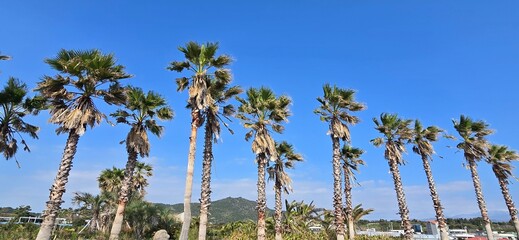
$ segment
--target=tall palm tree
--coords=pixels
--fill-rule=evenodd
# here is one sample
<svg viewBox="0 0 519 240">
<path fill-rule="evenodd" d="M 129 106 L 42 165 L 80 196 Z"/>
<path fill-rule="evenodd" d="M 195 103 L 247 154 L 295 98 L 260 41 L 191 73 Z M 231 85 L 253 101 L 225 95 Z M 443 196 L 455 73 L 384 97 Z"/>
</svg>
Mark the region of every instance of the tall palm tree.
<svg viewBox="0 0 519 240">
<path fill-rule="evenodd" d="M 471 118 L 461 115 L 459 121 L 453 120 L 454 127 L 463 140 L 457 145 L 457 148 L 463 150 L 465 159 L 468 164 L 470 170 L 478 204 L 485 225 L 485 229 L 487 233 L 487 237 L 489 240 L 493 240 L 493 235 L 491 227 L 491 224 L 483 194 L 481 184 L 477 170 L 477 162 L 487 157 L 487 149 L 489 144 L 485 137 L 493 133 L 493 131 L 488 128 L 488 124 L 482 121 L 473 121 Z"/>
<path fill-rule="evenodd" d="M 118 198 L 118 205 L 115 217 L 110 234 L 110 239 L 118 239 L 121 229 L 123 221 L 125 208 L 129 198 L 132 187 L 143 188 L 139 185 L 133 186 L 135 183 L 133 174 L 136 168 L 138 155 L 142 158 L 149 156 L 150 149 L 150 145 L 148 137 L 148 131 L 159 137 L 163 134 L 163 126 L 158 125 L 155 118 L 162 120 L 169 120 L 173 118 L 173 110 L 167 104 L 164 98 L 150 90 L 146 95 L 142 89 L 134 87 L 128 87 L 127 93 L 127 101 L 125 105 L 127 110 L 120 109 L 110 115 L 116 118 L 117 123 L 127 124 L 131 127 L 125 141 L 128 158 Z"/>
<path fill-rule="evenodd" d="M 338 240 L 344 240 L 344 217 L 342 213 L 342 188 L 341 184 L 340 149 L 340 140 L 350 142 L 350 133 L 348 125 L 352 125 L 357 123 L 361 120 L 359 118 L 350 114 L 350 112 L 360 111 L 365 109 L 365 105 L 355 101 L 355 91 L 348 89 L 341 89 L 334 85 L 325 84 L 323 87 L 324 97 L 318 97 L 317 100 L 321 105 L 313 112 L 320 116 L 321 121 L 328 122 L 329 124 L 329 129 L 328 134 L 330 135 L 332 142 L 332 159 L 334 186 L 334 195 L 333 199 L 335 222 L 336 232 Z"/>
<path fill-rule="evenodd" d="M 210 94 L 212 101 L 203 112 L 203 117 L 205 121 L 204 138 L 203 164 L 201 188 L 199 224 L 199 231 L 198 240 L 205 240 L 206 236 L 208 219 L 208 209 L 211 203 L 210 197 L 211 193 L 210 183 L 211 179 L 211 167 L 213 159 L 212 149 L 213 141 L 216 143 L 219 138 L 221 129 L 220 122 L 229 130 L 232 135 L 233 132 L 224 120 L 227 119 L 235 114 L 235 107 L 231 104 L 223 105 L 229 100 L 242 92 L 241 87 L 237 86 L 228 87 L 231 81 L 231 78 L 215 78 L 209 82 L 208 89 L 208 94 Z"/>
<path fill-rule="evenodd" d="M 24 150 L 30 152 L 30 150 L 22 134 L 26 134 L 33 138 L 38 138 L 37 133 L 39 128 L 24 121 L 24 119 L 27 114 L 31 112 L 24 102 L 31 101 L 26 98 L 27 90 L 26 84 L 22 83 L 16 79 L 11 77 L 9 79 L 4 87 L 0 92 L 0 105 L 2 108 L 0 112 L 0 151 L 7 160 L 14 158 L 19 168 L 21 166 L 15 156 L 18 149 L 18 139 L 20 140 Z"/>
<path fill-rule="evenodd" d="M 408 209 L 400 175 L 399 166 L 405 163 L 401 153 L 406 152 L 405 143 L 412 139 L 413 133 L 409 126 L 412 120 L 404 120 L 400 118 L 395 114 L 382 113 L 380 116 L 380 121 L 376 118 L 372 118 L 376 126 L 375 129 L 379 131 L 384 136 L 370 140 L 377 147 L 385 143 L 385 150 L 384 157 L 388 162 L 391 174 L 392 174 L 399 207 L 399 211 L 402 221 L 402 226 L 404 230 L 404 237 L 407 239 L 412 239 L 413 235 L 411 223 L 409 217 L 409 211 Z"/>
<path fill-rule="evenodd" d="M 519 237 L 519 220 L 517 216 L 518 212 L 515 206 L 509 191 L 508 186 L 510 177 L 514 177 L 512 173 L 513 166 L 511 161 L 515 161 L 519 160 L 519 156 L 514 150 L 509 150 L 507 146 L 492 145 L 488 150 L 488 156 L 487 161 L 492 165 L 492 169 L 495 175 L 499 182 L 500 187 L 511 217 L 511 220 L 515 226 L 516 232 Z"/>
<path fill-rule="evenodd" d="M 291 180 L 287 173 L 285 172 L 285 168 L 289 169 L 294 168 L 294 163 L 297 161 L 302 161 L 303 159 L 302 155 L 295 153 L 292 145 L 285 141 L 279 143 L 276 142 L 276 149 L 278 154 L 278 158 L 272 163 L 273 164 L 268 166 L 269 180 L 274 181 L 275 199 L 275 212 L 274 216 L 275 224 L 275 240 L 282 240 L 282 232 L 283 228 L 282 223 L 282 190 L 287 194 L 292 191 L 291 186 Z"/>
<path fill-rule="evenodd" d="M 443 208 L 440 201 L 438 193 L 436 189 L 431 167 L 429 161 L 430 159 L 432 162 L 432 156 L 434 153 L 434 149 L 432 143 L 438 140 L 438 136 L 443 130 L 435 126 L 430 126 L 424 129 L 420 121 L 419 120 L 415 120 L 413 132 L 413 137 L 410 142 L 413 144 L 413 152 L 421 156 L 430 191 L 433 204 L 435 211 L 436 218 L 438 222 L 438 226 L 440 231 L 440 236 L 442 240 L 449 240 L 449 235 L 445 219 L 443 212 Z"/>
<path fill-rule="evenodd" d="M 114 56 L 110 54 L 106 55 L 97 50 L 80 51 L 70 50 L 60 50 L 56 57 L 44 60 L 50 67 L 60 72 L 54 77 L 44 76 L 42 81 L 38 83 L 36 90 L 43 98 L 48 100 L 51 116 L 49 121 L 58 125 L 56 132 L 60 134 L 64 133 L 68 134 L 67 140 L 58 172 L 51 189 L 45 212 L 44 219 L 37 236 L 37 240 L 46 240 L 50 238 L 57 214 L 62 202 L 62 198 L 71 168 L 79 137 L 84 134 L 88 126 L 92 128 L 101 123 L 102 119 L 107 117 L 96 107 L 95 100 L 99 99 L 108 104 L 120 105 L 125 103 L 124 89 L 118 81 L 131 77 L 124 69 L 123 65 L 116 65 Z"/>
<path fill-rule="evenodd" d="M 358 171 L 359 165 L 364 165 L 364 161 L 360 157 L 364 152 L 362 149 L 349 146 L 345 144 L 341 150 L 341 157 L 343 161 L 343 167 L 345 187 L 345 193 L 346 205 L 344 213 L 345 213 L 346 221 L 348 225 L 348 235 L 349 239 L 354 239 L 355 233 L 353 215 L 352 200 L 351 196 L 352 184 L 351 182 L 356 180 L 354 173 L 354 171 Z"/>
<path fill-rule="evenodd" d="M 256 154 L 256 160 L 258 167 L 258 181 L 257 179 L 258 192 L 257 209 L 258 213 L 257 236 L 259 240 L 265 239 L 265 215 L 266 203 L 265 180 L 265 171 L 268 161 L 275 161 L 279 157 L 276 149 L 276 145 L 271 135 L 272 131 L 279 133 L 283 133 L 284 127 L 281 123 L 287 121 L 290 114 L 288 107 L 291 103 L 291 99 L 287 96 L 282 96 L 276 97 L 273 91 L 265 87 L 258 88 L 251 88 L 247 90 L 245 99 L 238 97 L 236 98 L 240 103 L 236 117 L 242 120 L 244 127 L 251 130 L 245 134 L 245 140 L 249 140 L 253 136 L 252 147 L 253 154 Z"/>
<path fill-rule="evenodd" d="M 211 79 L 231 79 L 230 71 L 224 67 L 231 63 L 231 58 L 226 55 L 214 56 L 218 48 L 218 43 L 207 43 L 201 45 L 195 42 L 188 42 L 185 47 L 178 48 L 185 56 L 185 61 L 174 61 L 170 63 L 169 70 L 180 72 L 184 70 L 192 71 L 194 75 L 190 77 L 182 77 L 176 79 L 177 87 L 177 91 L 182 91 L 188 88 L 189 95 L 187 107 L 191 109 L 191 131 L 189 141 L 189 148 L 184 201 L 184 214 L 180 240 L 187 240 L 191 218 L 191 209 L 190 209 L 192 190 L 192 184 L 196 147 L 197 129 L 202 125 L 202 112 L 206 107 L 213 102 L 212 97 L 208 92 L 208 85 Z"/>
</svg>

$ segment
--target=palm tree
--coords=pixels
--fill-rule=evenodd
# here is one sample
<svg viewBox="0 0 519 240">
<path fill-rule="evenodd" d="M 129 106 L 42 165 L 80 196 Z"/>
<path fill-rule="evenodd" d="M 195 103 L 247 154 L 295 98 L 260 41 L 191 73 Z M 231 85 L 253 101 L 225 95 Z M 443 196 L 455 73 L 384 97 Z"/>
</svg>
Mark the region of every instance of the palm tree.
<svg viewBox="0 0 519 240">
<path fill-rule="evenodd" d="M 287 173 L 286 173 L 284 169 L 287 168 L 287 169 L 294 168 L 294 163 L 297 161 L 302 161 L 303 159 L 302 155 L 295 153 L 292 145 L 285 141 L 280 143 L 276 143 L 276 148 L 278 157 L 273 164 L 268 167 L 269 179 L 274 181 L 275 199 L 275 212 L 274 216 L 275 224 L 275 240 L 282 240 L 282 228 L 283 230 L 282 221 L 282 190 L 287 194 L 292 190 L 290 184 L 291 184 L 291 180 Z"/>
<path fill-rule="evenodd" d="M 440 236 L 442 240 L 449 240 L 448 230 L 443 212 L 443 208 L 440 201 L 438 193 L 436 189 L 429 160 L 433 161 L 432 160 L 432 156 L 434 152 L 433 146 L 431 142 L 437 141 L 439 135 L 443 130 L 435 126 L 430 126 L 424 129 L 420 121 L 415 119 L 414 130 L 413 129 L 414 134 L 412 140 L 410 141 L 413 145 L 413 152 L 421 156 L 430 191 L 433 204 L 435 211 L 436 218 L 438 222 L 438 226 L 440 231 Z"/>
<path fill-rule="evenodd" d="M 207 43 L 201 45 L 195 42 L 188 42 L 185 47 L 178 48 L 185 56 L 186 61 L 173 61 L 167 69 L 178 72 L 185 70 L 193 71 L 194 75 L 190 77 L 182 77 L 176 79 L 177 87 L 177 91 L 182 91 L 187 88 L 189 93 L 188 103 L 187 107 L 191 109 L 191 131 L 189 141 L 188 166 L 187 165 L 186 181 L 184 199 L 184 215 L 182 229 L 180 236 L 180 240 L 187 240 L 191 218 L 191 209 L 190 209 L 192 190 L 192 184 L 196 146 L 197 129 L 201 126 L 203 119 L 201 115 L 203 110 L 213 103 L 212 97 L 208 92 L 208 85 L 211 79 L 231 79 L 230 70 L 223 68 L 231 63 L 231 58 L 226 55 L 214 56 L 218 48 L 218 43 Z M 209 72 L 212 68 L 216 68 L 213 72 Z"/>
<path fill-rule="evenodd" d="M 492 169 L 495 175 L 499 182 L 500 187 L 511 217 L 511 220 L 515 226 L 516 232 L 519 236 L 519 220 L 517 216 L 518 212 L 514 204 L 508 188 L 509 180 L 510 177 L 514 177 L 512 173 L 513 166 L 512 166 L 511 162 L 519 160 L 519 156 L 514 150 L 509 150 L 507 146 L 492 145 L 488 150 L 488 156 L 487 161 L 492 165 Z"/>
<path fill-rule="evenodd" d="M 284 219 L 284 228 L 289 232 L 293 234 L 307 234 L 310 227 L 321 222 L 321 216 L 318 209 L 316 209 L 312 202 L 308 204 L 304 203 L 304 201 L 299 202 L 293 201 L 290 203 L 285 199 L 285 207 L 286 209 Z"/>
<path fill-rule="evenodd" d="M 123 179 L 124 179 L 124 169 L 116 168 L 117 167 L 112 167 L 112 169 L 106 169 L 102 170 L 98 178 L 97 177 L 99 188 L 101 192 L 112 193 L 116 194 L 120 191 Z"/>
<path fill-rule="evenodd" d="M 24 150 L 30 152 L 30 150 L 22 134 L 26 134 L 33 138 L 38 138 L 37 133 L 39 128 L 24 121 L 25 116 L 31 111 L 24 102 L 31 101 L 26 98 L 27 90 L 26 84 L 22 83 L 16 79 L 11 77 L 7 82 L 3 89 L 0 92 L 0 105 L 3 109 L 0 113 L 0 151 L 7 160 L 14 158 L 19 168 L 21 166 L 15 156 L 18 149 L 18 140 L 19 138 Z"/>
<path fill-rule="evenodd" d="M 265 169 L 269 160 L 274 161 L 278 159 L 278 155 L 275 142 L 271 136 L 271 131 L 282 133 L 284 129 L 282 122 L 287 122 L 290 113 L 288 107 L 291 103 L 289 96 L 282 96 L 276 97 L 270 88 L 262 87 L 258 89 L 252 87 L 246 91 L 246 99 L 236 97 L 240 104 L 236 117 L 242 120 L 244 127 L 251 130 L 244 135 L 247 142 L 253 136 L 252 147 L 253 154 L 256 154 L 256 161 L 258 165 L 258 192 L 257 209 L 258 213 L 257 238 L 261 240 L 265 239 L 265 212 L 266 204 L 265 181 Z"/>
<path fill-rule="evenodd" d="M 376 126 L 375 129 L 379 131 L 384 136 L 370 140 L 377 147 L 385 143 L 385 150 L 384 157 L 388 162 L 391 174 L 392 174 L 399 207 L 399 211 L 402 221 L 402 225 L 406 239 L 413 239 L 413 234 L 409 217 L 409 211 L 408 209 L 400 175 L 399 165 L 405 164 L 401 154 L 406 151 L 405 147 L 405 143 L 411 140 L 413 136 L 413 132 L 409 127 L 411 120 L 404 120 L 400 118 L 395 114 L 382 113 L 380 116 L 380 121 L 376 118 L 372 118 Z"/>
<path fill-rule="evenodd" d="M 133 172 L 132 182 L 130 190 L 131 195 L 135 195 L 140 198 L 144 197 L 146 193 L 145 189 L 149 184 L 147 178 L 153 176 L 153 169 L 151 165 L 141 162 L 137 161 Z"/>
<path fill-rule="evenodd" d="M 487 149 L 489 144 L 485 137 L 494 132 L 488 128 L 488 124 L 482 121 L 474 121 L 468 117 L 461 115 L 459 121 L 453 120 L 454 127 L 463 140 L 457 146 L 457 148 L 463 150 L 465 159 L 468 164 L 470 170 L 479 208 L 480 208 L 481 215 L 485 224 L 485 229 L 487 233 L 487 237 L 489 240 L 493 240 L 493 235 L 491 227 L 491 224 L 483 194 L 479 177 L 477 170 L 477 162 L 487 157 Z"/>
<path fill-rule="evenodd" d="M 211 176 L 211 167 L 213 159 L 212 149 L 213 139 L 215 144 L 219 138 L 221 129 L 220 122 L 229 130 L 232 135 L 233 132 L 225 121 L 224 123 L 224 118 L 228 120 L 235 112 L 235 107 L 231 104 L 223 105 L 229 100 L 242 92 L 242 89 L 238 86 L 229 87 L 232 78 L 215 78 L 209 82 L 208 89 L 208 93 L 210 94 L 212 101 L 203 112 L 203 118 L 205 118 L 203 163 L 200 205 L 200 212 L 199 219 L 200 219 L 198 240 L 206 240 L 208 216 L 208 209 L 211 202 L 210 198 L 211 190 L 210 186 Z"/>
<path fill-rule="evenodd" d="M 350 133 L 348 125 L 352 125 L 357 123 L 361 120 L 358 117 L 350 115 L 350 112 L 360 111 L 365 109 L 365 105 L 355 101 L 355 91 L 348 89 L 341 89 L 334 85 L 325 84 L 323 87 L 324 95 L 323 97 L 318 97 L 317 100 L 322 105 L 313 112 L 319 115 L 321 120 L 329 123 L 329 129 L 328 134 L 330 134 L 332 141 L 332 157 L 334 188 L 334 194 L 333 201 L 337 240 L 344 240 L 344 220 L 342 212 L 342 188 L 341 184 L 340 149 L 340 140 L 350 142 Z"/>
<path fill-rule="evenodd" d="M 131 127 L 125 141 L 128 158 L 119 194 L 118 205 L 115 217 L 110 234 L 110 239 L 118 239 L 121 229 L 124 216 L 124 211 L 133 187 L 144 188 L 134 181 L 133 175 L 136 168 L 138 155 L 145 157 L 149 156 L 150 148 L 150 144 L 148 138 L 148 131 L 160 138 L 164 127 L 157 124 L 155 117 L 161 120 L 169 120 L 173 118 L 173 111 L 167 104 L 164 98 L 150 90 L 146 95 L 141 88 L 128 87 L 126 107 L 128 111 L 121 109 L 110 115 L 116 118 L 117 123 L 124 123 Z"/>
<path fill-rule="evenodd" d="M 96 195 L 84 192 L 76 192 L 72 198 L 72 202 L 77 205 L 81 206 L 82 210 L 87 210 L 91 216 L 89 224 L 89 231 L 98 231 L 102 229 L 100 222 L 100 217 L 106 210 L 105 208 L 109 205 L 110 197 L 104 193 Z"/>
<path fill-rule="evenodd" d="M 36 90 L 45 99 L 49 101 L 51 117 L 49 121 L 59 125 L 56 131 L 59 135 L 64 133 L 68 134 L 67 140 L 58 172 L 51 189 L 45 212 L 44 219 L 37 236 L 37 240 L 46 240 L 50 238 L 52 230 L 55 224 L 55 218 L 62 202 L 62 198 L 71 168 L 78 141 L 81 135 L 85 133 L 88 126 L 92 128 L 101 123 L 102 119 L 107 117 L 97 108 L 94 99 L 101 99 L 108 104 L 120 105 L 125 103 L 124 89 L 118 81 L 132 76 L 125 73 L 123 65 L 116 65 L 114 57 L 110 54 L 106 55 L 97 50 L 80 51 L 70 50 L 60 50 L 55 58 L 46 59 L 45 62 L 52 68 L 61 73 L 53 77 L 49 76 L 44 76 L 42 81 L 38 83 Z M 108 88 L 102 88 L 108 84 Z"/>
<path fill-rule="evenodd" d="M 362 208 L 362 204 L 359 204 L 355 206 L 352 211 L 352 219 L 354 224 L 356 225 L 357 222 L 363 218 L 361 217 L 363 217 L 369 214 L 374 211 L 374 210 L 370 208 L 366 209 Z"/>
<path fill-rule="evenodd" d="M 345 144 L 341 150 L 341 157 L 343 161 L 343 167 L 345 187 L 344 193 L 345 191 L 346 206 L 344 212 L 348 226 L 348 233 L 349 239 L 354 239 L 355 233 L 353 215 L 351 192 L 352 186 L 351 182 L 356 180 L 354 173 L 354 171 L 358 171 L 359 165 L 364 165 L 364 161 L 360 157 L 364 152 L 362 149 L 349 146 Z"/>
</svg>

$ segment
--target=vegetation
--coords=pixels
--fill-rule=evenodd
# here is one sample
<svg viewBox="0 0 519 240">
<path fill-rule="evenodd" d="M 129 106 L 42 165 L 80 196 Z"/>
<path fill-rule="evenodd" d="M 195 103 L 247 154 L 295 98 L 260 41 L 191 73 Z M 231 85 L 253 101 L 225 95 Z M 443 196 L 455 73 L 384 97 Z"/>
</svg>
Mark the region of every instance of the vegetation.
<svg viewBox="0 0 519 240">
<path fill-rule="evenodd" d="M 231 58 L 226 55 L 215 56 L 218 47 L 218 43 L 199 44 L 195 42 L 188 42 L 185 47 L 177 48 L 185 55 L 185 61 L 173 61 L 168 68 L 169 70 L 179 72 L 186 70 L 193 72 L 194 76 L 188 77 L 176 78 L 177 87 L 177 91 L 184 91 L 187 87 L 189 93 L 187 106 L 191 111 L 191 131 L 189 141 L 188 166 L 186 176 L 186 182 L 184 198 L 184 215 L 181 235 L 179 240 L 187 240 L 191 218 L 191 211 L 190 207 L 191 201 L 193 176 L 196 147 L 197 130 L 202 125 L 203 119 L 202 114 L 210 105 L 214 104 L 214 100 L 211 95 L 208 88 L 213 80 L 225 82 L 229 83 L 231 76 L 230 71 L 224 67 L 231 63 Z M 209 72 L 214 68 L 214 72 Z"/>
<path fill-rule="evenodd" d="M 44 109 L 49 110 L 51 123 L 57 124 L 56 134 L 67 134 L 60 166 L 50 192 L 41 226 L 28 223 L 17 223 L 20 217 L 35 216 L 30 207 L 0 208 L 1 215 L 14 218 L 8 223 L 0 225 L 0 239 L 150 239 L 157 230 L 164 229 L 173 239 L 336 239 L 343 240 L 347 230 L 349 239 L 390 239 L 386 237 L 356 236 L 356 231 L 368 228 L 380 230 L 403 229 L 407 240 L 413 238 L 411 224 L 425 225 L 425 222 L 410 219 L 399 168 L 405 163 L 403 155 L 409 145 L 422 160 L 442 238 L 447 239 L 447 224 L 452 228 L 466 228 L 474 232 L 484 227 L 488 238 L 492 239 L 492 231 L 519 231 L 518 213 L 508 187 L 514 177 L 512 172 L 513 164 L 519 157 L 516 152 L 503 145 L 491 145 L 485 137 L 493 133 L 488 124 L 463 115 L 452 123 L 461 138 L 457 147 L 463 154 L 471 175 L 481 216 L 475 219 L 445 219 L 432 174 L 431 165 L 434 152 L 433 144 L 444 130 L 434 126 L 423 127 L 421 122 L 404 119 L 395 114 L 382 113 L 379 118 L 372 118 L 376 129 L 381 136 L 370 141 L 374 146 L 385 146 L 384 157 L 388 163 L 394 184 L 401 221 L 365 221 L 360 219 L 375 210 L 352 204 L 352 188 L 356 181 L 355 174 L 364 163 L 361 157 L 365 151 L 351 146 L 350 127 L 361 120 L 352 113 L 364 110 L 366 106 L 355 100 L 355 91 L 328 84 L 323 85 L 323 96 L 318 97 L 319 107 L 313 111 L 327 124 L 332 146 L 333 210 L 319 209 L 314 204 L 283 199 L 282 192 L 291 193 L 291 179 L 285 170 L 294 168 L 294 163 L 303 159 L 302 155 L 294 152 L 295 147 L 285 141 L 275 142 L 276 135 L 283 133 L 290 114 L 289 106 L 293 103 L 288 95 L 277 96 L 269 87 L 249 87 L 243 97 L 240 86 L 231 86 L 232 76 L 228 66 L 233 60 L 227 55 L 216 55 L 219 44 L 189 42 L 178 50 L 184 54 L 184 60 L 171 62 L 167 69 L 178 72 L 189 71 L 191 76 L 176 78 L 177 91 L 188 90 L 187 107 L 190 111 L 191 120 L 184 203 L 178 205 L 156 204 L 145 201 L 146 189 L 153 167 L 138 160 L 150 155 L 149 133 L 160 137 L 164 130 L 156 120 L 172 120 L 173 112 L 163 97 L 152 91 L 144 92 L 140 87 L 124 86 L 120 81 L 131 77 L 111 54 L 104 54 L 97 50 L 60 50 L 56 57 L 44 61 L 58 73 L 54 76 L 44 76 L 35 88 L 36 96 L 30 99 L 27 85 L 10 76 L 0 93 L 0 151 L 7 160 L 13 159 L 20 165 L 16 155 L 19 147 L 30 153 L 26 137 L 37 139 L 38 127 L 26 122 L 26 117 Z M 110 115 L 117 123 L 128 124 L 130 128 L 125 140 L 127 161 L 125 169 L 113 167 L 103 170 L 98 177 L 99 193 L 75 192 L 72 201 L 76 208 L 60 209 L 80 137 L 90 128 L 94 128 L 107 118 L 100 105 L 113 105 L 122 107 Z M 222 125 L 232 133 L 229 124 L 233 117 L 239 119 L 246 129 L 245 140 L 249 141 L 257 163 L 257 202 L 239 198 L 228 198 L 211 203 L 211 167 L 213 163 L 213 145 L 220 138 Z M 492 223 L 489 218 L 476 165 L 482 160 L 490 164 L 497 179 L 511 218 L 510 223 Z M 191 203 L 198 129 L 205 124 L 200 203 Z M 266 173 L 274 183 L 275 209 L 271 210 L 266 207 Z M 56 227 L 57 217 L 66 217 L 72 223 Z M 236 109 L 230 102 L 234 97 L 239 105 Z M 10 60 L 10 56 L 0 55 L 0 60 Z M 176 217 L 183 212 L 182 224 Z"/>
<path fill-rule="evenodd" d="M 465 159 L 471 172 L 472 179 L 474 187 L 476 193 L 476 197 L 481 214 L 484 221 L 485 229 L 489 240 L 493 240 L 493 234 L 490 220 L 486 206 L 477 169 L 477 161 L 484 159 L 487 155 L 487 150 L 489 144 L 485 137 L 493 133 L 493 131 L 488 128 L 488 124 L 482 121 L 474 121 L 468 117 L 461 115 L 459 121 L 453 120 L 454 127 L 460 136 L 462 141 L 457 146 L 457 148 L 463 151 Z"/>
<path fill-rule="evenodd" d="M 399 211 L 402 221 L 402 227 L 403 227 L 406 239 L 412 239 L 413 237 L 407 204 L 401 178 L 399 169 L 399 165 L 405 164 L 402 154 L 406 151 L 405 147 L 405 143 L 411 140 L 413 135 L 411 129 L 409 128 L 410 120 L 405 120 L 400 118 L 395 114 L 390 114 L 384 113 L 380 115 L 380 119 L 373 118 L 375 125 L 375 129 L 381 133 L 383 137 L 376 138 L 370 141 L 376 146 L 385 145 L 384 157 L 388 162 L 391 174 L 392 174 L 399 207 Z"/>
<path fill-rule="evenodd" d="M 280 123 L 287 122 L 290 115 L 288 107 L 291 103 L 290 97 L 284 95 L 276 97 L 273 91 L 265 87 L 258 88 L 251 88 L 246 91 L 246 99 L 236 97 L 240 104 L 238 111 L 237 118 L 242 119 L 244 127 L 251 130 L 246 133 L 245 140 L 252 138 L 252 151 L 256 156 L 256 162 L 258 166 L 258 182 L 257 180 L 258 192 L 257 209 L 258 213 L 257 236 L 258 240 L 265 239 L 266 198 L 265 181 L 265 172 L 268 160 L 275 161 L 279 159 L 279 154 L 276 148 L 275 142 L 270 133 L 272 132 L 281 133 L 284 131 L 284 126 Z"/>
<path fill-rule="evenodd" d="M 356 116 L 352 116 L 350 112 L 360 111 L 365 109 L 365 105 L 355 101 L 355 91 L 347 89 L 342 89 L 326 83 L 323 87 L 324 96 L 316 99 L 321 105 L 313 112 L 320 116 L 320 120 L 329 123 L 329 129 L 328 133 L 332 141 L 332 155 L 333 177 L 333 190 L 334 194 L 333 201 L 335 221 L 334 222 L 338 240 L 344 240 L 344 222 L 343 213 L 341 175 L 341 166 L 340 161 L 341 157 L 340 148 L 340 141 L 351 142 L 349 126 L 357 123 L 361 120 Z"/>
<path fill-rule="evenodd" d="M 132 189 L 139 190 L 144 188 L 144 184 L 141 184 L 134 180 L 145 179 L 141 177 L 133 175 L 138 163 L 138 154 L 141 158 L 149 156 L 150 148 L 150 144 L 148 138 L 148 131 L 160 138 L 164 127 L 157 124 L 155 118 L 162 120 L 169 120 L 173 118 L 173 111 L 167 104 L 164 98 L 157 94 L 151 91 L 146 94 L 140 88 L 128 87 L 126 92 L 127 100 L 125 105 L 127 110 L 119 110 L 111 115 L 116 117 L 118 123 L 128 124 L 131 128 L 125 140 L 128 159 L 119 191 L 118 204 L 110 235 L 110 239 L 114 240 L 118 239 L 122 227 L 125 209 L 129 199 Z"/>
<path fill-rule="evenodd" d="M 421 157 L 425 173 L 427 178 L 432 200 L 436 218 L 440 232 L 441 240 L 449 240 L 448 231 L 445 221 L 445 217 L 443 213 L 443 208 L 440 201 L 438 192 L 437 192 L 429 161 L 432 160 L 432 155 L 434 154 L 434 150 L 432 142 L 437 141 L 439 135 L 443 130 L 435 126 L 430 126 L 424 129 L 420 121 L 419 120 L 415 120 L 413 132 L 413 137 L 410 141 L 413 145 L 413 151 Z"/>
</svg>

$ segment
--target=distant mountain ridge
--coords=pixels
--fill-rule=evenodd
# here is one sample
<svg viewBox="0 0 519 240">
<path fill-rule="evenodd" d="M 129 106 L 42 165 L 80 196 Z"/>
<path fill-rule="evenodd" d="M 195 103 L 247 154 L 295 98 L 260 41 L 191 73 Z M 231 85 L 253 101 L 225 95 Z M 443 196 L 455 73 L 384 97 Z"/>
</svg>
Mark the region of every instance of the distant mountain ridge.
<svg viewBox="0 0 519 240">
<path fill-rule="evenodd" d="M 510 221 L 510 216 L 509 212 L 505 211 L 489 211 L 488 214 L 489 214 L 489 218 L 494 222 L 506 222 Z M 466 214 L 461 214 L 449 217 L 447 218 L 465 218 L 469 219 L 473 218 L 477 218 L 481 217 L 481 216 L 480 212 L 476 212 L 472 213 Z"/>
<path fill-rule="evenodd" d="M 255 221 L 257 220 L 256 201 L 252 201 L 241 197 L 236 198 L 229 197 L 212 202 L 209 211 L 209 221 L 216 224 L 229 222 L 250 220 Z M 171 209 L 175 213 L 179 214 L 183 212 L 183 205 L 182 203 L 170 205 L 171 204 L 155 203 L 154 204 L 166 207 Z M 191 203 L 191 209 L 193 217 L 198 217 L 200 209 L 200 203 Z M 273 216 L 273 210 L 267 208 L 267 216 Z"/>
</svg>

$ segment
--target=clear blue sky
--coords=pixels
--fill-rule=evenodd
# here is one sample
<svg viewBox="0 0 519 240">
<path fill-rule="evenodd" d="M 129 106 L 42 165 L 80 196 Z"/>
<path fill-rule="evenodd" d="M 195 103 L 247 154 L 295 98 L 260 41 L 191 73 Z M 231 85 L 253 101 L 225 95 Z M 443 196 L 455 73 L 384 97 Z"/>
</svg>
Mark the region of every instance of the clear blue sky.
<svg viewBox="0 0 519 240">
<path fill-rule="evenodd" d="M 451 120 L 462 114 L 488 122 L 496 132 L 489 140 L 519 150 L 517 120 L 519 116 L 517 96 L 519 73 L 519 3 L 514 1 L 489 2 L 485 1 L 244 1 L 147 1 L 138 3 L 115 1 L 3 1 L 0 8 L 0 51 L 14 58 L 0 63 L 2 85 L 9 76 L 17 77 L 33 88 L 42 76 L 57 74 L 43 63 L 43 59 L 53 57 L 61 49 L 98 49 L 115 55 L 118 60 L 135 77 L 125 82 L 163 94 L 176 112 L 175 120 L 165 123 L 165 135 L 160 139 L 151 136 L 152 148 L 150 158 L 145 160 L 154 166 L 155 174 L 150 180 L 147 198 L 151 202 L 178 203 L 182 201 L 188 145 L 189 112 L 184 108 L 187 94 L 176 92 L 174 79 L 183 75 L 166 70 L 167 63 L 184 58 L 176 48 L 191 40 L 201 42 L 218 41 L 221 47 L 219 52 L 231 55 L 235 60 L 231 67 L 236 83 L 244 88 L 266 86 L 293 99 L 292 116 L 284 134 L 274 136 L 278 140 L 288 140 L 306 158 L 292 172 L 294 191 L 288 199 L 312 201 L 319 207 L 332 208 L 331 142 L 326 134 L 327 128 L 312 111 L 319 105 L 315 98 L 322 95 L 322 85 L 327 82 L 358 91 L 357 99 L 367 104 L 368 109 L 358 114 L 363 122 L 351 128 L 353 145 L 366 149 L 364 159 L 367 163 L 358 176 L 361 185 L 353 190 L 354 203 L 376 209 L 370 218 L 398 219 L 397 205 L 391 177 L 382 149 L 373 147 L 368 140 L 379 136 L 371 119 L 383 112 L 397 113 L 404 118 L 419 118 L 425 125 L 436 125 L 455 135 Z M 0 161 L 0 206 L 31 205 L 36 212 L 43 210 L 61 158 L 65 137 L 54 135 L 55 126 L 46 122 L 49 114 L 43 113 L 30 119 L 41 127 L 39 140 L 28 141 L 33 151 L 29 154 L 21 152 L 17 156 L 23 168 L 18 169 L 14 161 Z M 118 144 L 129 130 L 124 126 L 111 127 L 105 124 L 86 133 L 80 140 L 63 207 L 70 207 L 72 193 L 77 191 L 98 192 L 96 178 L 101 170 L 115 166 L 123 168 L 126 160 L 124 146 Z M 223 141 L 216 146 L 213 182 L 213 199 L 241 196 L 252 200 L 256 198 L 256 169 L 249 143 L 244 141 L 244 131 L 237 120 L 232 123 L 235 135 L 223 134 Z M 463 167 L 463 155 L 454 148 L 456 141 L 441 141 L 434 146 L 443 159 L 435 157 L 433 170 L 447 217 L 478 212 L 469 171 Z M 433 218 L 433 210 L 420 160 L 412 152 L 405 156 L 408 161 L 401 171 L 412 218 Z M 478 166 L 489 211 L 507 211 L 496 181 L 488 165 L 482 163 Z M 193 202 L 199 198 L 201 144 L 199 144 L 196 165 Z M 519 201 L 519 183 L 510 185 L 513 198 Z M 273 195 L 269 184 L 268 204 L 273 207 Z"/>
</svg>

